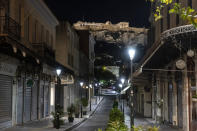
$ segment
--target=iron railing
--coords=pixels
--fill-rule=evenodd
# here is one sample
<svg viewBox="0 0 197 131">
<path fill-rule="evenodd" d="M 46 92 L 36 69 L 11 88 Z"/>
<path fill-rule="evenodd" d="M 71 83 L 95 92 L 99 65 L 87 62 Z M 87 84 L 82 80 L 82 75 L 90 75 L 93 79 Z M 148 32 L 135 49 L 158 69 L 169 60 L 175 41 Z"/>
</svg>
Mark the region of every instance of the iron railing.
<svg viewBox="0 0 197 131">
<path fill-rule="evenodd" d="M 46 43 L 42 42 L 40 43 L 32 43 L 33 48 L 34 48 L 36 53 L 42 57 L 44 58 L 51 59 L 55 59 L 55 53 L 53 49 L 51 48 L 53 47 L 49 47 Z"/>
<path fill-rule="evenodd" d="M 0 16 L 0 35 L 7 35 L 17 40 L 20 40 L 21 38 L 21 27 L 15 20 L 8 16 Z"/>
</svg>

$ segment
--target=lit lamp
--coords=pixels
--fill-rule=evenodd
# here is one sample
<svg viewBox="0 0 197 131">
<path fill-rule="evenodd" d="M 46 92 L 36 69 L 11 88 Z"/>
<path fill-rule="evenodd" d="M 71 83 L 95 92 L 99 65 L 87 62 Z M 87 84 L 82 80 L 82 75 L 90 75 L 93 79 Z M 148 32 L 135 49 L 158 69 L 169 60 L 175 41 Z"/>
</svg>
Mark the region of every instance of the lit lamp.
<svg viewBox="0 0 197 131">
<path fill-rule="evenodd" d="M 82 88 L 84 83 L 82 81 L 81 83 L 80 81 L 80 85 Z"/>
<path fill-rule="evenodd" d="M 57 102 L 56 100 L 57 103 L 55 104 L 60 105 L 60 86 L 61 82 L 60 77 L 59 77 L 61 73 L 61 69 L 57 69 L 56 71 L 57 75 L 57 97 L 56 95 Z M 57 122 L 56 129 L 59 129 L 60 128 L 60 124 L 59 119 L 60 117 L 58 113 L 57 116 Z"/>
<path fill-rule="evenodd" d="M 130 60 L 132 61 L 135 55 L 135 51 L 132 47 L 131 50 L 130 48 L 128 52 L 129 54 Z"/>
<path fill-rule="evenodd" d="M 61 74 L 61 69 L 57 69 L 56 72 L 58 76 Z"/>
<path fill-rule="evenodd" d="M 133 92 L 132 94 L 133 90 L 133 86 L 132 83 L 133 73 L 132 75 L 133 71 L 133 60 L 135 56 L 136 51 L 134 50 L 136 49 L 130 48 L 128 51 L 129 56 L 131 61 L 130 64 L 131 62 L 131 74 L 130 78 L 131 86 L 131 93 L 130 91 L 131 95 L 130 93 L 131 100 L 130 105 L 131 103 L 130 108 L 131 111 L 130 116 L 130 122 L 131 128 L 134 124 L 134 103 L 133 105 L 134 101 Z"/>
<path fill-rule="evenodd" d="M 123 77 L 121 80 L 122 84 L 124 84 L 125 80 Z"/>
<path fill-rule="evenodd" d="M 91 110 L 91 94 L 92 84 L 89 84 L 89 93 L 90 105 L 90 112 Z"/>
<path fill-rule="evenodd" d="M 56 69 L 57 77 L 57 93 L 59 96 L 55 97 L 57 98 L 57 104 L 60 105 L 60 83 L 61 82 L 60 77 L 59 77 L 61 73 L 61 69 Z"/>
<path fill-rule="evenodd" d="M 81 90 L 80 92 L 81 98 L 82 101 L 82 88 L 84 84 L 83 82 L 80 82 Z M 83 112 L 82 108 L 82 104 L 79 105 L 81 105 L 80 109 L 81 107 L 81 119 L 82 117 Z"/>
<path fill-rule="evenodd" d="M 119 87 L 122 88 L 124 86 L 121 84 L 119 84 Z"/>
<path fill-rule="evenodd" d="M 184 60 L 182 59 L 180 59 L 176 61 L 176 67 L 181 70 L 183 70 L 186 66 L 186 64 Z"/>
</svg>

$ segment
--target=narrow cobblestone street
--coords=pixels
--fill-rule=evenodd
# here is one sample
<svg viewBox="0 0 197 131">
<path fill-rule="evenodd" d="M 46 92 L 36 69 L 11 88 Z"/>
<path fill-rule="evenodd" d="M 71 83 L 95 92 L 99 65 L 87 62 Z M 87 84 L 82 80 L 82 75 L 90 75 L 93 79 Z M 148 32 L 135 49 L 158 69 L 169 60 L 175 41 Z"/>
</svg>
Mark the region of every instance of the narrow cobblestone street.
<svg viewBox="0 0 197 131">
<path fill-rule="evenodd" d="M 99 107 L 97 109 L 95 113 L 95 114 L 82 124 L 80 126 L 73 130 L 74 131 L 94 131 L 98 129 L 98 128 L 105 129 L 107 125 L 109 117 L 109 113 L 112 108 L 112 106 L 114 98 L 113 96 L 106 96 Z"/>
</svg>

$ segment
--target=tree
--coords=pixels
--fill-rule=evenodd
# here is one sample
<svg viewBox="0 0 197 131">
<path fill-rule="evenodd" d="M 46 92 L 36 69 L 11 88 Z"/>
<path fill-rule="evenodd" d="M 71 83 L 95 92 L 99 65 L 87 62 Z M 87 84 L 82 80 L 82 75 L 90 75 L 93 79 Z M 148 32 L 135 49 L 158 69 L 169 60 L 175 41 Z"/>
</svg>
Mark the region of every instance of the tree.
<svg viewBox="0 0 197 131">
<path fill-rule="evenodd" d="M 154 15 L 155 21 L 160 20 L 158 19 L 162 19 L 162 17 L 163 17 L 161 12 L 163 8 L 167 7 L 171 8 L 170 9 L 168 13 L 172 14 L 176 14 L 180 16 L 180 18 L 187 22 L 187 23 L 192 24 L 196 27 L 197 27 L 197 12 L 189 6 L 185 7 L 180 3 L 178 3 L 174 0 L 147 0 L 150 1 L 152 3 L 156 4 L 156 6 L 154 10 Z"/>
<path fill-rule="evenodd" d="M 112 85 L 111 81 L 116 81 L 116 76 L 111 72 L 105 69 L 100 69 L 102 68 L 98 69 L 95 69 L 95 75 L 96 79 L 103 83 L 104 86 L 111 86 Z"/>
</svg>

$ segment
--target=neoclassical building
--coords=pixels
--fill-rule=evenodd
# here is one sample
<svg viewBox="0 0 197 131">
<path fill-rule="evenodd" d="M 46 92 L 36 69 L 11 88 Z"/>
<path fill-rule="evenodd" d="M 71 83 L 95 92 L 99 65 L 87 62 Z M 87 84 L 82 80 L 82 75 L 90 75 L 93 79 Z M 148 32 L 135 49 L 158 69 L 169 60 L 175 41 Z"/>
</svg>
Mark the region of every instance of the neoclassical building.
<svg viewBox="0 0 197 131">
<path fill-rule="evenodd" d="M 158 122 L 168 124 L 179 128 L 185 131 L 196 131 L 197 113 L 197 101 L 196 97 L 197 89 L 197 59 L 196 54 L 197 30 L 194 26 L 189 24 L 181 19 L 178 15 L 166 13 L 169 11 L 169 7 L 167 7 L 162 10 L 163 18 L 157 21 L 152 20 L 150 32 L 150 36 L 151 42 L 147 45 L 148 50 L 139 64 L 134 74 L 135 76 L 134 82 L 137 89 L 136 91 L 138 104 L 137 105 L 136 110 L 143 115 L 154 119 Z M 197 10 L 197 1 L 193 0 L 176 0 L 184 6 L 189 6 Z M 155 4 L 153 4 L 152 7 L 153 9 Z M 151 110 L 151 112 L 147 111 Z"/>
</svg>

